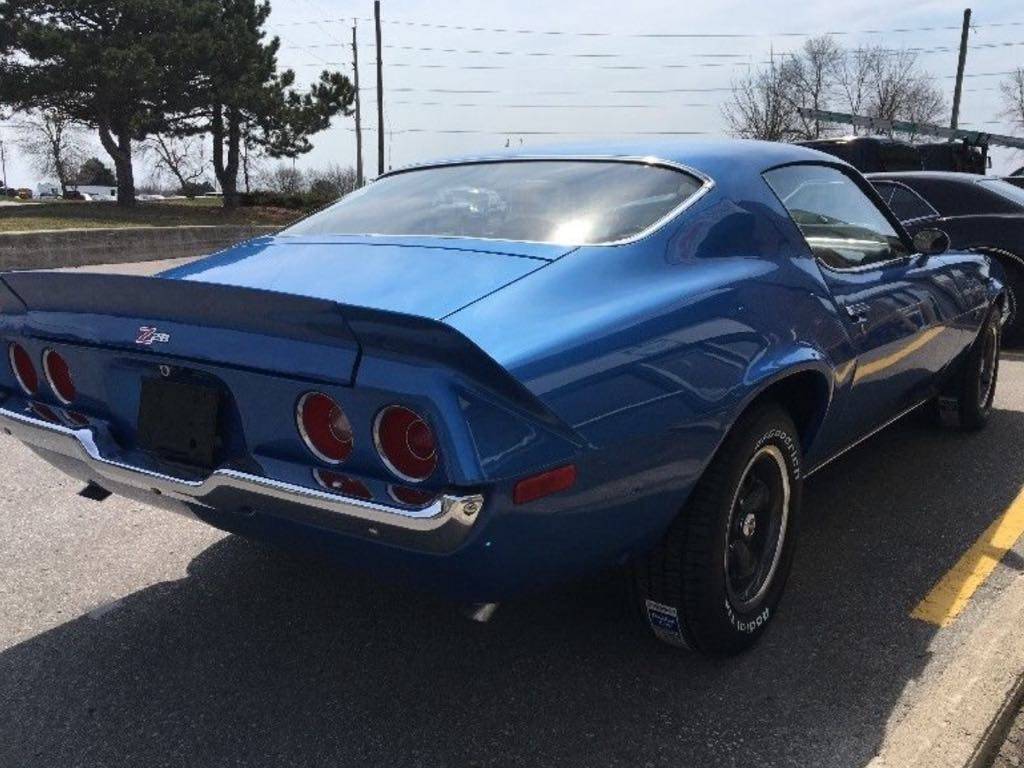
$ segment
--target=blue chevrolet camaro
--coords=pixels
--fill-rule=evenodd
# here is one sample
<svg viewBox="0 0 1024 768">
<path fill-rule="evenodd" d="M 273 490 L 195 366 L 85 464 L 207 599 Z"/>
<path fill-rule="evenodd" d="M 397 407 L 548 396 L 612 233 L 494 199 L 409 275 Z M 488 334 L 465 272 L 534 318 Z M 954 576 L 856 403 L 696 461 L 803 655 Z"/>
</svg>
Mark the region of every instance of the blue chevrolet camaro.
<svg viewBox="0 0 1024 768">
<path fill-rule="evenodd" d="M 656 637 L 673 644 L 726 655 L 750 646 L 774 619 L 793 558 L 803 479 L 857 443 L 919 405 L 966 429 L 983 427 L 992 407 L 1006 299 L 996 269 L 983 255 L 949 252 L 945 234 L 927 229 L 911 239 L 863 177 L 839 160 L 805 148 L 766 143 L 719 141 L 658 146 L 594 146 L 450 161 L 396 171 L 275 236 L 261 238 L 154 277 L 34 272 L 5 273 L 0 284 L 0 331 L 11 363 L 0 371 L 0 425 L 53 465 L 87 484 L 83 494 L 100 500 L 112 492 L 187 513 L 228 531 L 316 551 L 485 609 L 511 596 L 601 569 L 625 567 L 640 610 Z"/>
</svg>

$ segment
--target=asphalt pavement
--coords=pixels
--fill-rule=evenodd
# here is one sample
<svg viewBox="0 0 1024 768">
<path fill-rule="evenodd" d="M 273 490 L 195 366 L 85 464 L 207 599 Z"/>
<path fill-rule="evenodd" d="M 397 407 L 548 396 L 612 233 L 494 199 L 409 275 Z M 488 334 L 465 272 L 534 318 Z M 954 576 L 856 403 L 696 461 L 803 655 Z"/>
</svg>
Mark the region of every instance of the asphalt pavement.
<svg viewBox="0 0 1024 768">
<path fill-rule="evenodd" d="M 451 605 L 412 590 L 390 587 L 310 558 L 222 534 L 202 524 L 117 498 L 99 504 L 76 496 L 78 488 L 10 438 L 0 438 L 0 766 L 10 766 L 620 766 L 849 766 L 902 764 L 901 754 L 923 754 L 944 739 L 978 740 L 973 716 L 948 714 L 969 709 L 983 725 L 1000 705 L 1008 670 L 1024 671 L 1024 651 L 1016 643 L 1024 612 L 1024 547 L 1019 540 L 950 626 L 942 628 L 909 617 L 915 606 L 1018 496 L 1024 483 L 1024 354 L 1004 357 L 996 410 L 985 432 L 971 435 L 935 428 L 912 416 L 865 443 L 808 480 L 799 550 L 781 613 L 762 644 L 738 659 L 710 661 L 659 645 L 633 617 L 618 580 L 612 574 L 503 606 L 487 626 L 470 623 Z M 996 667 L 989 687 L 974 684 Z"/>
</svg>

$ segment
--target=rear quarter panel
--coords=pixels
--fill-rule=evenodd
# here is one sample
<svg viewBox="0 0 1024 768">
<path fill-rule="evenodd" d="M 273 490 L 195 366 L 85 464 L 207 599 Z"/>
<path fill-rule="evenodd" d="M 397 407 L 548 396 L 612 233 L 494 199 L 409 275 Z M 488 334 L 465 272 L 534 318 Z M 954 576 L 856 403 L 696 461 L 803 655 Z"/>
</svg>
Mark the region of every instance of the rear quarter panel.
<svg viewBox="0 0 1024 768">
<path fill-rule="evenodd" d="M 639 242 L 621 246 L 581 248 L 524 279 L 446 318 L 447 322 L 481 346 L 584 439 L 588 448 L 580 457 L 580 502 L 608 509 L 607 527 L 617 528 L 616 541 L 645 546 L 665 530 L 741 410 L 771 382 L 798 371 L 816 371 L 828 392 L 842 385 L 835 371 L 853 352 L 818 271 L 787 217 L 758 174 L 752 182 L 748 172 L 716 178 L 716 188 L 673 224 Z"/>
</svg>

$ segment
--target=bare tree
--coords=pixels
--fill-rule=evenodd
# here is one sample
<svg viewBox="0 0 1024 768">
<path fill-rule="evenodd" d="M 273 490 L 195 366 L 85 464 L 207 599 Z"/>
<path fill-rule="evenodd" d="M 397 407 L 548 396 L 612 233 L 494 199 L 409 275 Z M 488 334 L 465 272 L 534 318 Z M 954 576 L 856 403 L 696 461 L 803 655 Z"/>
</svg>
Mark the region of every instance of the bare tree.
<svg viewBox="0 0 1024 768">
<path fill-rule="evenodd" d="M 20 131 L 18 144 L 29 158 L 35 170 L 43 176 L 56 176 L 62 196 L 74 182 L 77 169 L 84 158 L 82 133 L 71 119 L 59 109 L 50 109 L 29 114 L 27 119 L 18 122 L 15 127 Z"/>
<path fill-rule="evenodd" d="M 836 67 L 835 75 L 842 104 L 847 112 L 857 115 L 864 114 L 869 97 L 870 83 L 874 73 L 874 61 L 876 57 L 871 48 L 861 46 L 853 50 L 844 52 Z M 858 125 L 851 125 L 852 135 L 859 135 Z"/>
<path fill-rule="evenodd" d="M 873 77 L 868 106 L 870 116 L 888 121 L 897 120 L 925 123 L 934 122 L 945 109 L 945 101 L 941 92 L 935 85 L 931 77 L 920 70 L 916 53 L 908 50 L 894 51 L 874 48 L 870 57 Z"/>
<path fill-rule="evenodd" d="M 799 53 L 786 61 L 782 73 L 788 82 L 785 92 L 797 117 L 796 139 L 819 139 L 835 130 L 816 117 L 806 117 L 800 114 L 801 109 L 828 110 L 835 99 L 837 87 L 837 74 L 844 57 L 843 50 L 830 35 L 825 35 L 808 39 Z"/>
<path fill-rule="evenodd" d="M 774 57 L 768 66 L 755 71 L 733 85 L 733 94 L 722 110 L 732 132 L 739 136 L 779 141 L 816 139 L 837 131 L 816 116 L 801 114 L 801 110 L 824 111 L 837 107 L 842 111 L 889 121 L 898 120 L 920 123 L 934 122 L 945 109 L 944 96 L 932 78 L 920 68 L 916 52 L 908 50 L 893 50 L 875 46 L 844 50 L 829 35 L 808 39 L 800 50 L 779 60 Z M 851 125 L 854 136 L 860 132 L 858 126 Z"/>
<path fill-rule="evenodd" d="M 1024 130 L 1024 68 L 1019 67 L 1008 76 L 1000 85 L 1000 91 L 1002 96 L 1004 109 L 1003 114 L 1016 129 Z"/>
<path fill-rule="evenodd" d="M 843 51 L 830 35 L 808 39 L 798 52 L 781 56 L 772 55 L 769 65 L 753 72 L 733 84 L 733 94 L 722 110 L 732 133 L 742 137 L 782 141 L 820 138 L 830 132 L 826 123 L 815 117 L 805 117 L 799 113 L 801 109 L 826 110 L 830 106 L 836 92 L 836 73 L 843 59 Z"/>
<path fill-rule="evenodd" d="M 732 134 L 742 138 L 782 141 L 791 139 L 797 132 L 797 119 L 792 106 L 792 100 L 787 91 L 789 87 L 789 76 L 784 62 L 775 62 L 775 56 L 767 67 L 753 71 L 733 84 L 731 97 L 722 108 L 722 112 Z"/>
<path fill-rule="evenodd" d="M 205 146 L 201 137 L 189 136 L 177 138 L 158 133 L 152 136 L 141 145 L 142 152 L 154 161 L 156 178 L 169 177 L 175 180 L 183 193 L 187 193 L 205 179 L 209 166 L 205 153 Z"/>
<path fill-rule="evenodd" d="M 919 123 L 931 123 L 939 119 L 946 108 L 945 98 L 931 76 L 920 68 L 917 54 L 909 50 L 895 50 L 874 46 L 858 48 L 845 54 L 836 71 L 836 77 L 846 110 L 851 113 L 889 121 L 898 120 Z M 854 134 L 858 133 L 857 127 L 853 126 Z"/>
<path fill-rule="evenodd" d="M 293 195 L 302 193 L 305 188 L 305 180 L 301 172 L 289 164 L 279 164 L 264 175 L 261 184 L 270 191 L 286 195 Z"/>
<path fill-rule="evenodd" d="M 355 190 L 357 186 L 356 172 L 353 168 L 331 164 L 322 169 L 310 170 L 307 174 L 307 181 L 310 192 L 315 196 L 327 200 L 333 200 L 344 196 Z"/>
</svg>

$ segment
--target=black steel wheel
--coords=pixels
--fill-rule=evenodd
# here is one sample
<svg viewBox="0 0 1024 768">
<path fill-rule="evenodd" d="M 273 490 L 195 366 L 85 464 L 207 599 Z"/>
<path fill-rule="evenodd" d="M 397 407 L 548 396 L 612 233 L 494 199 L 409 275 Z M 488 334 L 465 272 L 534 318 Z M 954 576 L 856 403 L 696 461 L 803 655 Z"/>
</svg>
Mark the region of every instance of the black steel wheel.
<svg viewBox="0 0 1024 768">
<path fill-rule="evenodd" d="M 761 637 L 776 614 L 792 563 L 802 491 L 800 438 L 790 416 L 776 404 L 757 405 L 741 417 L 698 482 L 661 544 L 634 564 L 633 575 L 637 602 L 654 635 L 667 643 L 711 655 L 731 655 L 749 648 Z"/>
<path fill-rule="evenodd" d="M 1002 343 L 1002 313 L 1000 307 L 995 306 L 982 326 L 975 342 L 963 363 L 960 372 L 950 383 L 944 395 L 939 400 L 939 412 L 944 424 L 952 424 L 966 430 L 980 430 L 985 426 L 991 413 L 998 382 L 999 366 Z"/>
</svg>

